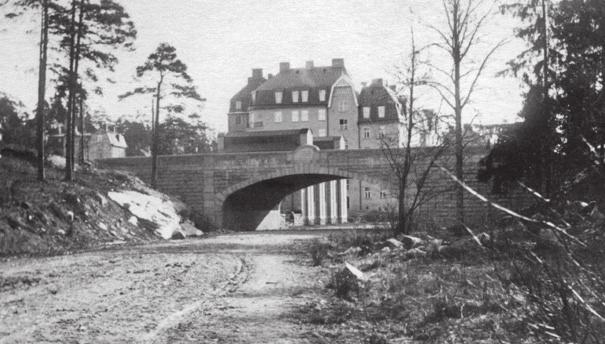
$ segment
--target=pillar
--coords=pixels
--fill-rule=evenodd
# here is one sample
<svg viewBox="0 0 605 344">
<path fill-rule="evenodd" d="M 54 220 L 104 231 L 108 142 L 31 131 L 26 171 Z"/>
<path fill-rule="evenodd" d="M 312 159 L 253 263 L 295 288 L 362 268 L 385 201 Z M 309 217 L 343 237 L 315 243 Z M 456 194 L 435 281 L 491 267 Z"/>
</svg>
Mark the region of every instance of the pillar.
<svg viewBox="0 0 605 344">
<path fill-rule="evenodd" d="M 308 212 L 307 223 L 309 225 L 314 225 L 316 217 L 315 212 L 315 197 L 314 186 L 311 186 L 307 188 L 307 193 L 306 191 L 307 197 L 306 196 L 307 205 L 307 214 Z"/>
<path fill-rule="evenodd" d="M 327 222 L 327 214 L 326 193 L 326 184 L 328 183 L 323 182 L 325 183 L 320 183 L 318 186 L 318 210 L 319 224 L 324 226 Z"/>
<path fill-rule="evenodd" d="M 338 218 L 340 219 L 340 223 L 348 223 L 349 213 L 347 206 L 347 179 L 342 179 L 337 182 L 338 188 L 338 194 L 337 192 L 338 199 Z"/>
<path fill-rule="evenodd" d="M 332 224 L 337 224 L 338 222 L 338 206 L 337 185 L 338 181 L 330 181 L 329 184 L 328 192 L 329 196 L 329 222 Z"/>
<path fill-rule="evenodd" d="M 302 222 L 305 226 L 308 222 L 308 213 L 306 197 L 306 189 L 302 189 L 298 192 L 300 193 L 301 202 L 301 210 Z"/>
<path fill-rule="evenodd" d="M 340 217 L 341 223 L 347 223 L 348 221 L 347 195 L 347 179 L 343 179 L 339 181 L 340 187 L 340 210 Z"/>
</svg>

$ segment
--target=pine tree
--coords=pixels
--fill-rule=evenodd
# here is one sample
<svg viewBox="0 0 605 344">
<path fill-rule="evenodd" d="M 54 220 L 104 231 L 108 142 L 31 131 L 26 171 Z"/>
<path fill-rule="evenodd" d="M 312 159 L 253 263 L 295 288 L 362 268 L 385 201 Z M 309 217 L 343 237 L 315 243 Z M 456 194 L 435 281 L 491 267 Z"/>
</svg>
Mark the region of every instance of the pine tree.
<svg viewBox="0 0 605 344">
<path fill-rule="evenodd" d="M 143 65 L 137 67 L 136 72 L 137 77 L 141 78 L 145 76 L 154 75 L 153 86 L 146 86 L 137 88 L 120 96 L 120 100 L 134 95 L 155 94 L 155 117 L 152 122 L 154 130 L 152 136 L 152 160 L 151 183 L 152 187 L 157 187 L 157 167 L 160 139 L 160 111 L 162 104 L 162 100 L 166 97 L 190 99 L 199 102 L 206 101 L 199 94 L 196 88 L 193 84 L 193 79 L 187 74 L 187 67 L 177 56 L 175 48 L 167 43 L 161 43 L 157 48 L 147 59 Z M 180 104 L 175 105 L 170 104 L 166 108 L 171 112 L 180 113 L 184 111 L 184 106 Z"/>
</svg>

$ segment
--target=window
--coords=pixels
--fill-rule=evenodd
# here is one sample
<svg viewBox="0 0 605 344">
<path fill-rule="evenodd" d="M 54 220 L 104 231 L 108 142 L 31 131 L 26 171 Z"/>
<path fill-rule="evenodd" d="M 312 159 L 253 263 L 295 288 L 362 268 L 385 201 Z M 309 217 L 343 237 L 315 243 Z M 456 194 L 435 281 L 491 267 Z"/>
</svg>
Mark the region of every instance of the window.
<svg viewBox="0 0 605 344">
<path fill-rule="evenodd" d="M 275 100 L 276 104 L 281 104 L 282 102 L 283 92 L 275 92 Z"/>
<path fill-rule="evenodd" d="M 318 135 L 319 137 L 323 137 L 327 136 L 326 129 L 322 129 L 324 128 L 318 130 Z"/>
<path fill-rule="evenodd" d="M 379 138 L 381 138 L 381 139 L 386 137 L 386 130 L 385 126 L 380 126 L 379 129 Z"/>
<path fill-rule="evenodd" d="M 282 112 L 275 112 L 274 115 L 274 121 L 278 123 L 281 122 L 282 122 Z"/>
<path fill-rule="evenodd" d="M 324 109 L 319 109 L 318 112 L 318 120 L 321 121 L 325 121 L 326 119 L 326 110 Z"/>
<path fill-rule="evenodd" d="M 364 195 L 365 199 L 371 199 L 371 192 L 369 187 L 365 187 L 364 190 Z"/>
<path fill-rule="evenodd" d="M 299 91 L 292 91 L 292 102 L 294 103 L 298 103 L 299 101 Z"/>
<path fill-rule="evenodd" d="M 235 119 L 236 125 L 241 125 L 242 119 L 238 114 L 236 117 L 235 115 Z"/>
<path fill-rule="evenodd" d="M 370 118 L 370 113 L 371 107 L 363 107 L 363 118 L 368 119 Z"/>
<path fill-rule="evenodd" d="M 341 100 L 338 105 L 338 111 L 341 112 L 345 112 L 347 108 L 347 104 L 346 100 Z"/>
<path fill-rule="evenodd" d="M 235 106 L 236 110 L 239 111 L 242 109 L 242 102 L 240 101 L 236 101 Z"/>
<path fill-rule="evenodd" d="M 381 118 L 385 118 L 385 107 L 383 106 L 379 106 L 378 109 L 378 117 Z"/>
<path fill-rule="evenodd" d="M 256 97 L 256 92 L 252 92 L 251 94 L 252 98 L 252 103 L 255 103 Z"/>
<path fill-rule="evenodd" d="M 341 119 L 339 120 L 340 130 L 348 130 L 348 120 L 346 119 Z"/>
<path fill-rule="evenodd" d="M 296 111 L 292 111 L 292 122 L 298 122 L 300 119 L 300 115 L 299 111 L 295 110 Z"/>
<path fill-rule="evenodd" d="M 301 92 L 302 98 L 302 102 L 308 102 L 308 98 L 309 92 L 308 90 L 304 90 Z"/>
<path fill-rule="evenodd" d="M 380 199 L 386 199 L 387 197 L 387 192 L 383 190 L 381 191 L 380 192 Z"/>
<path fill-rule="evenodd" d="M 309 120 L 309 115 L 307 114 L 309 114 L 308 110 L 302 110 L 301 113 L 301 121 L 305 122 Z"/>
<path fill-rule="evenodd" d="M 370 130 L 369 128 L 364 128 L 363 134 L 363 138 L 365 139 L 369 139 L 371 135 Z"/>
<path fill-rule="evenodd" d="M 326 90 L 322 90 L 324 89 L 320 90 L 319 91 L 319 101 L 322 102 L 326 101 Z"/>
</svg>

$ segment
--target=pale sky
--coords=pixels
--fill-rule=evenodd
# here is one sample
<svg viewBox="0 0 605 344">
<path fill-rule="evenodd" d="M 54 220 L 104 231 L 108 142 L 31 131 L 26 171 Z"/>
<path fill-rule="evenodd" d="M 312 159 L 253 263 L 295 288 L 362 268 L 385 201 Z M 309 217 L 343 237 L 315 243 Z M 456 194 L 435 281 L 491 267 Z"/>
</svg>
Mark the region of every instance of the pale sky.
<svg viewBox="0 0 605 344">
<path fill-rule="evenodd" d="M 124 114 L 149 113 L 151 99 L 137 98 L 118 103 L 117 96 L 138 85 L 132 79 L 136 66 L 142 63 L 160 42 L 167 42 L 177 47 L 177 54 L 189 66 L 189 72 L 203 97 L 208 98 L 202 113 L 203 120 L 218 131 L 226 130 L 229 99 L 245 85 L 252 68 L 263 68 L 264 73 L 278 73 L 278 62 L 289 61 L 292 67 L 303 67 L 306 60 L 314 60 L 315 65 L 329 65 L 332 58 L 344 58 L 346 66 L 356 84 L 376 78 L 394 81 L 392 74 L 395 65 L 400 65 L 410 50 L 410 26 L 414 25 L 419 46 L 433 42 L 437 37 L 426 25 L 444 26 L 445 18 L 437 0 L 317 0 L 295 1 L 260 0 L 251 1 L 235 0 L 130 0 L 122 2 L 134 21 L 138 31 L 135 53 L 118 53 L 120 61 L 115 74 L 109 76 L 117 82 L 112 85 L 104 84 L 105 96 L 92 99 L 90 105 L 92 109 L 105 111 L 111 118 Z M 495 73 L 504 69 L 507 61 L 522 51 L 524 45 L 512 39 L 514 22 L 507 17 L 497 16 L 484 31 L 483 42 L 475 51 L 472 57 L 477 60 L 493 45 L 503 38 L 510 38 L 511 42 L 497 52 L 481 80 L 479 87 L 465 113 L 467 121 L 479 114 L 474 122 L 491 123 L 515 121 L 522 104 L 520 83 L 518 79 L 495 77 Z M 35 20 L 21 25 L 0 25 L 0 90 L 24 102 L 30 110 L 35 106 L 37 81 L 37 33 L 23 34 L 28 29 L 37 30 Z M 419 91 L 423 106 L 438 110 L 440 101 L 427 89 Z M 429 59 L 447 70 L 447 59 L 432 50 Z M 50 86 L 46 96 L 51 97 L 53 91 Z M 442 112 L 449 113 L 444 106 Z"/>
</svg>

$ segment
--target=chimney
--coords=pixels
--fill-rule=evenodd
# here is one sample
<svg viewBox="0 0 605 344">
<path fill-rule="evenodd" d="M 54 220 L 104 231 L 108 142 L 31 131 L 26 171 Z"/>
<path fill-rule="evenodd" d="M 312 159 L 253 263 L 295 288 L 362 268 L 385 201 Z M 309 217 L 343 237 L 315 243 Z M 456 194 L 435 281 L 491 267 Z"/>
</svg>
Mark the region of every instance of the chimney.
<svg viewBox="0 0 605 344">
<path fill-rule="evenodd" d="M 332 60 L 332 67 L 337 67 L 344 68 L 344 59 L 340 58 L 335 58 L 333 59 Z"/>
<path fill-rule="evenodd" d="M 379 79 L 373 79 L 372 82 L 373 85 L 382 86 L 383 86 L 383 79 L 381 78 L 377 78 Z"/>
<path fill-rule="evenodd" d="M 255 69 L 252 69 L 252 78 L 256 79 L 260 79 L 263 78 L 263 70 L 259 68 Z"/>
<path fill-rule="evenodd" d="M 314 67 L 314 63 L 313 60 L 308 60 L 310 61 L 306 61 L 305 68 L 308 69 L 312 69 Z"/>
<path fill-rule="evenodd" d="M 290 63 L 288 62 L 281 62 L 279 65 L 280 69 L 280 73 L 285 72 L 287 72 L 290 68 Z"/>
</svg>

